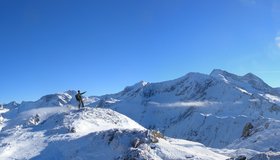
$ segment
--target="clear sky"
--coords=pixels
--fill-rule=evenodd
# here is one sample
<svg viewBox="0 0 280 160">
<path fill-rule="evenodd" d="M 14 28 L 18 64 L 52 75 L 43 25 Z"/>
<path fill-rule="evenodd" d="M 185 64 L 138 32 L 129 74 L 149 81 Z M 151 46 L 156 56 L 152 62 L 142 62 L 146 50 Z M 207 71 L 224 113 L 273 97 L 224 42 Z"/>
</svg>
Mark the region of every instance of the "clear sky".
<svg viewBox="0 0 280 160">
<path fill-rule="evenodd" d="M 280 0 L 274 0 L 127 0 L 0 0 L 0 64 L 1 84 L 0 103 L 6 103 L 15 100 L 19 102 L 23 100 L 36 100 L 45 94 L 60 92 L 71 89 L 88 91 L 87 95 L 100 95 L 121 91 L 126 85 L 131 85 L 141 80 L 152 82 L 157 82 L 174 79 L 184 75 L 189 72 L 197 72 L 209 74 L 215 68 L 222 69 L 240 75 L 252 72 L 274 87 L 280 87 Z"/>
</svg>

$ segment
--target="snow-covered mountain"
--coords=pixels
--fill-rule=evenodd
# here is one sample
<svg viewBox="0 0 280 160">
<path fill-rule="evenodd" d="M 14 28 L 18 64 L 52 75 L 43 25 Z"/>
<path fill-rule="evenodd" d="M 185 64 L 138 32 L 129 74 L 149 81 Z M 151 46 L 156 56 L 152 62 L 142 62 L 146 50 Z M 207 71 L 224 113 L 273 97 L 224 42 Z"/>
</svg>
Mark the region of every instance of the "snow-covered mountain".
<svg viewBox="0 0 280 160">
<path fill-rule="evenodd" d="M 251 73 L 241 76 L 215 69 L 209 75 L 198 73 L 189 73 L 178 79 L 157 83 L 151 83 L 142 81 L 127 87 L 122 92 L 96 97 L 84 97 L 87 108 L 84 112 L 77 112 L 72 107 L 77 105 L 74 96 L 77 91 L 69 91 L 62 93 L 47 95 L 34 102 L 24 102 L 20 104 L 13 102 L 6 104 L 0 112 L 2 113 L 0 143 L 1 156 L 7 159 L 45 159 L 51 159 L 56 158 L 48 153 L 58 155 L 59 159 L 104 159 L 107 155 L 107 159 L 128 159 L 132 157 L 141 159 L 225 159 L 229 157 L 236 157 L 244 155 L 248 158 L 273 157 L 279 157 L 280 146 L 277 142 L 280 125 L 280 88 L 272 88 L 258 77 Z M 38 150 L 27 151 L 18 157 L 14 156 L 11 150 L 22 149 L 8 143 L 9 140 L 16 144 L 21 141 L 26 144 L 33 139 L 39 138 Z M 153 142 L 152 130 L 159 130 L 166 138 L 157 138 L 157 143 Z M 113 134 L 114 143 L 108 142 Z M 95 144 L 102 147 L 98 149 L 94 148 Z M 135 142 L 142 144 L 135 148 Z M 217 148 L 210 150 L 204 146 Z M 75 149 L 68 150 L 70 146 Z M 57 146 L 66 146 L 61 148 Z"/>
<path fill-rule="evenodd" d="M 280 99 L 279 88 L 272 88 L 259 78 L 251 73 L 241 76 L 235 75 L 222 70 L 214 70 L 208 75 L 197 73 L 190 73 L 180 78 L 169 81 L 157 83 L 140 82 L 132 86 L 127 87 L 119 93 L 102 96 L 99 101 L 95 102 L 90 106 L 108 107 L 128 116 L 142 125 L 147 128 L 159 130 L 167 136 L 197 141 L 211 147 L 223 148 L 226 147 L 235 149 L 240 148 L 255 149 L 258 151 L 280 151 L 280 146 L 270 142 L 276 142 L 278 126 L 280 106 Z M 254 127 L 248 130 L 249 134 L 244 137 L 243 132 L 245 125 L 249 123 Z"/>
</svg>

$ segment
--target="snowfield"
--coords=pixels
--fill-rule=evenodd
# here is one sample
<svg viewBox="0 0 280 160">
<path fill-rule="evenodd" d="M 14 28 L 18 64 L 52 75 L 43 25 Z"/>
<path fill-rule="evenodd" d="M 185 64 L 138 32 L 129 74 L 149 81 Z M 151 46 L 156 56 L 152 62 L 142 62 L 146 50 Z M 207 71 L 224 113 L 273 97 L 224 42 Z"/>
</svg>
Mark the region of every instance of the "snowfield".
<svg viewBox="0 0 280 160">
<path fill-rule="evenodd" d="M 193 159 L 225 159 L 228 157 L 216 153 L 208 149 L 202 144 L 184 140 L 180 140 L 164 137 L 155 137 L 152 131 L 148 130 L 129 118 L 110 109 L 96 108 L 91 108 L 87 107 L 83 110 L 77 110 L 72 107 L 59 107 L 45 107 L 28 110 L 17 114 L 12 119 L 4 121 L 4 126 L 1 131 L 0 140 L 0 159 L 14 160 L 15 159 L 47 159 L 67 160 L 76 159 L 97 159 L 95 160 L 113 159 L 186 159 L 186 157 Z"/>
<path fill-rule="evenodd" d="M 118 93 L 99 96 L 84 97 L 86 108 L 80 111 L 76 109 L 77 103 L 74 97 L 77 91 L 70 91 L 47 95 L 34 102 L 11 103 L 3 105 L 0 110 L 0 159 L 108 159 L 164 159 L 176 160 L 180 159 L 205 160 L 215 159 L 219 160 L 245 158 L 253 160 L 280 159 L 280 146 L 278 142 L 280 131 L 280 95 L 279 88 L 272 88 L 259 78 L 251 73 L 241 76 L 235 75 L 222 70 L 213 70 L 209 75 L 197 73 L 190 73 L 178 79 L 156 83 L 151 83 L 142 81 L 126 88 Z"/>
</svg>

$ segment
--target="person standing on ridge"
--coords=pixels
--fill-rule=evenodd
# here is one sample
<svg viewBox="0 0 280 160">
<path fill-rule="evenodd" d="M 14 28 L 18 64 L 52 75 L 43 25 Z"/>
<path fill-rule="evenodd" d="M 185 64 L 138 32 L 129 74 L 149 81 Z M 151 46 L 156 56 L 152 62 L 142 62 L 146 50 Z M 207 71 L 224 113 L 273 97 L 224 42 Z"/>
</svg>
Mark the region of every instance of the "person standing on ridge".
<svg viewBox="0 0 280 160">
<path fill-rule="evenodd" d="M 87 92 L 86 91 L 81 93 L 80 94 L 80 90 L 78 90 L 78 92 L 75 96 L 76 100 L 80 103 L 79 104 L 78 106 L 80 110 L 81 104 L 84 109 L 84 105 L 82 97 L 83 94 Z"/>
</svg>

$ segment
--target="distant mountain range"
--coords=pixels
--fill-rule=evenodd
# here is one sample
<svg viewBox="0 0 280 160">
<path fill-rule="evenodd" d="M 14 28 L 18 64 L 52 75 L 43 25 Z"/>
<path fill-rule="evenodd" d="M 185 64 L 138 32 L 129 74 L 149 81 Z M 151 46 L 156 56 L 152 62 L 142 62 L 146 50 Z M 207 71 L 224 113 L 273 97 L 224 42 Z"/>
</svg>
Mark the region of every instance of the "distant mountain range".
<svg viewBox="0 0 280 160">
<path fill-rule="evenodd" d="M 251 158 L 261 157 L 261 153 L 271 157 L 277 157 L 280 150 L 280 145 L 278 139 L 280 132 L 280 88 L 275 88 L 271 87 L 258 77 L 250 72 L 242 77 L 222 70 L 215 69 L 209 75 L 198 73 L 189 73 L 184 76 L 174 80 L 156 83 L 151 83 L 142 81 L 127 87 L 123 90 L 117 93 L 100 96 L 94 96 L 84 97 L 85 105 L 90 108 L 109 109 L 111 114 L 117 112 L 130 118 L 149 130 L 159 130 L 164 136 L 180 139 L 195 141 L 203 144 L 208 147 L 217 148 L 211 150 L 223 155 L 211 155 L 212 157 L 219 156 L 225 156 L 221 159 L 226 159 L 226 157 L 236 157 L 240 155 L 244 155 Z M 9 129 L 13 129 L 22 123 L 23 118 L 18 123 L 13 119 L 19 119 L 20 116 L 26 117 L 25 113 L 29 113 L 31 117 L 35 117 L 37 109 L 42 116 L 43 108 L 73 108 L 66 112 L 75 115 L 73 107 L 77 105 L 75 98 L 76 91 L 66 91 L 68 92 L 47 95 L 34 102 L 23 102 L 20 104 L 13 102 L 4 105 L 4 109 L 2 109 L 2 128 L 1 133 L 5 132 Z M 101 125 L 93 119 L 91 123 L 97 125 Z M 5 136 L 1 135 L 0 138 L 5 140 Z M 4 145 L 2 140 L 0 143 L 0 147 Z M 160 159 L 165 159 L 157 154 Z M 58 119 L 66 119 L 63 116 Z M 35 115 L 30 114 L 31 110 Z M 199 155 L 192 154 L 194 157 Z M 167 154 L 164 156 L 171 156 Z"/>
</svg>

